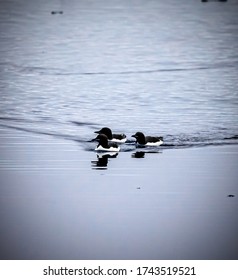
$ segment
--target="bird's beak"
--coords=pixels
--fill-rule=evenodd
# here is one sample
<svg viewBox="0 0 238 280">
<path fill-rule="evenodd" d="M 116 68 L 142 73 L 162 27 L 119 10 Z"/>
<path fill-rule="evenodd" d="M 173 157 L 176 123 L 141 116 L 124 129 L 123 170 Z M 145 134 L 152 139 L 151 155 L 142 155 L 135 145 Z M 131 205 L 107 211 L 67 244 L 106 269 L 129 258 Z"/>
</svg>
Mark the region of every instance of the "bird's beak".
<svg viewBox="0 0 238 280">
<path fill-rule="evenodd" d="M 130 136 L 136 138 L 136 136 L 134 135 L 132 135 Z"/>
<path fill-rule="evenodd" d="M 96 131 L 93 133 L 95 133 L 99 134 L 100 132 L 101 131 Z"/>
<path fill-rule="evenodd" d="M 93 139 L 92 138 L 91 142 L 97 141 L 98 140 L 97 137 Z"/>
</svg>

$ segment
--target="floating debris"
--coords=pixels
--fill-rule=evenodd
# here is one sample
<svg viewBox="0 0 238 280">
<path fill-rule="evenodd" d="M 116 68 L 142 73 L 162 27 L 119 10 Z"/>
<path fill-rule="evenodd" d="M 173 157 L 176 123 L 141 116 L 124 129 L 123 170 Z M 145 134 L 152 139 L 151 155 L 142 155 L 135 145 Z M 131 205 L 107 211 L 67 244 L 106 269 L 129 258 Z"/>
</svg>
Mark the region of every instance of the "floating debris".
<svg viewBox="0 0 238 280">
<path fill-rule="evenodd" d="M 235 197 L 235 195 L 231 194 L 226 197 Z"/>
<path fill-rule="evenodd" d="M 217 0 L 216 2 L 227 2 L 227 0 Z M 210 0 L 201 0 L 201 2 L 208 2 Z M 216 1 L 214 0 L 212 1 L 214 2 Z"/>
<path fill-rule="evenodd" d="M 52 16 L 53 15 L 58 14 L 63 14 L 63 11 L 51 11 Z"/>
</svg>

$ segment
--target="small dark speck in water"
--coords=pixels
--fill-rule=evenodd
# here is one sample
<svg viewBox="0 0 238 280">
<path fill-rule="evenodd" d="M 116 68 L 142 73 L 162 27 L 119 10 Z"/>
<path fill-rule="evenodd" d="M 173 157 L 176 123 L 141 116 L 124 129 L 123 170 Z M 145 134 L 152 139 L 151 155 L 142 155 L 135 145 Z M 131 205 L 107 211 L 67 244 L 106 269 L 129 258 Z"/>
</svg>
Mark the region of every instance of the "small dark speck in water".
<svg viewBox="0 0 238 280">
<path fill-rule="evenodd" d="M 235 195 L 231 194 L 226 197 L 235 197 Z"/>
<path fill-rule="evenodd" d="M 218 0 L 218 2 L 227 2 L 227 0 Z M 208 2 L 208 0 L 201 0 L 201 2 Z"/>
<path fill-rule="evenodd" d="M 141 189 L 141 187 L 137 187 L 137 189 Z"/>
<path fill-rule="evenodd" d="M 63 11 L 51 11 L 52 16 L 53 15 L 58 14 L 63 14 Z"/>
</svg>

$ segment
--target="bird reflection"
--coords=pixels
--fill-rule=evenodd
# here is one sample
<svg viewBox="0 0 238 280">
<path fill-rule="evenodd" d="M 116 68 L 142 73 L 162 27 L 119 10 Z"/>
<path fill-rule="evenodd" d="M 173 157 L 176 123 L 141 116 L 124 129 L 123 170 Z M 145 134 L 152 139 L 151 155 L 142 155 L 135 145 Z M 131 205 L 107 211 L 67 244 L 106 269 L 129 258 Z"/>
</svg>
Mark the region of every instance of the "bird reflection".
<svg viewBox="0 0 238 280">
<path fill-rule="evenodd" d="M 132 153 L 131 157 L 134 158 L 145 158 L 145 155 L 148 154 L 155 154 L 162 153 L 162 150 L 152 149 L 153 150 L 149 149 L 151 150 L 142 151 L 142 150 L 134 152 L 135 153 Z"/>
<path fill-rule="evenodd" d="M 108 152 L 106 153 L 97 153 L 97 160 L 95 160 L 91 161 L 92 169 L 107 169 L 108 161 L 109 158 L 116 158 L 118 155 L 118 153 L 114 152 Z"/>
<path fill-rule="evenodd" d="M 145 154 L 146 153 L 142 151 L 138 151 L 134 153 L 132 153 L 132 158 L 144 158 Z"/>
</svg>

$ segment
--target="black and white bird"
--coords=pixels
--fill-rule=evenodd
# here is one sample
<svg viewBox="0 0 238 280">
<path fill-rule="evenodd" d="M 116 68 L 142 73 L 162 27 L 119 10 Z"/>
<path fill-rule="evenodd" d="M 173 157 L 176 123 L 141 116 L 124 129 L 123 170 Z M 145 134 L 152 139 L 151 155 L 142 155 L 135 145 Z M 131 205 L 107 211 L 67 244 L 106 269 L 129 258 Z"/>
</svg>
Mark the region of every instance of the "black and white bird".
<svg viewBox="0 0 238 280">
<path fill-rule="evenodd" d="M 137 145 L 146 146 L 159 146 L 163 144 L 163 137 L 159 136 L 160 137 L 150 136 L 146 136 L 141 132 L 136 132 L 135 134 L 130 137 L 132 137 L 136 138 L 136 143 Z"/>
<path fill-rule="evenodd" d="M 125 143 L 127 139 L 125 134 L 113 134 L 110 128 L 106 127 L 103 127 L 101 130 L 97 131 L 94 132 L 98 134 L 103 134 L 107 136 L 107 137 L 110 142 L 119 143 Z"/>
<path fill-rule="evenodd" d="M 92 141 L 97 141 L 99 142 L 95 149 L 95 151 L 112 152 L 118 152 L 120 151 L 120 147 L 115 143 L 109 143 L 108 141 L 108 137 L 104 134 L 98 134 L 97 137 Z"/>
</svg>

